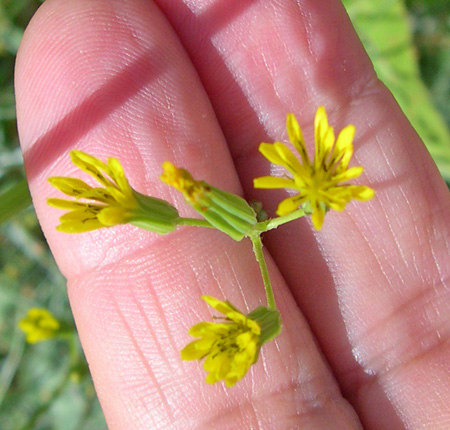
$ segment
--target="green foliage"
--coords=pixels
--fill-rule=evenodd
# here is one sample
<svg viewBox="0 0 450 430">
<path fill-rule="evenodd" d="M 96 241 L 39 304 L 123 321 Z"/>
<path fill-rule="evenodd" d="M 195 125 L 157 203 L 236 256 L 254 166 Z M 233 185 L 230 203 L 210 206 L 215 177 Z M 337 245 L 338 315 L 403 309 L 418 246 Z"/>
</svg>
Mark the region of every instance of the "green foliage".
<svg viewBox="0 0 450 430">
<path fill-rule="evenodd" d="M 14 60 L 25 26 L 41 2 L 29 0 L 0 0 L 0 194 L 0 258 L 0 426 L 2 430 L 63 430 L 106 429 L 106 425 L 99 405 L 73 323 L 65 287 L 65 281 L 55 264 L 39 227 L 32 207 L 20 213 L 30 202 L 16 130 L 13 79 Z M 18 320 L 23 318 L 30 307 L 46 307 L 58 318 L 72 326 L 72 339 L 47 341 L 36 345 L 27 345 L 23 334 L 17 327 Z"/>
<path fill-rule="evenodd" d="M 423 140 L 444 178 L 450 184 L 450 133 L 443 117 L 436 108 L 435 103 L 450 118 L 448 100 L 450 85 L 449 74 L 450 44 L 448 12 L 449 8 L 448 3 L 438 0 L 419 1 L 415 0 L 408 1 L 411 10 L 416 15 L 409 15 L 403 0 L 342 0 L 352 21 L 372 61 L 378 76 L 393 93 L 402 109 Z M 415 44 L 410 24 L 410 18 L 415 22 L 416 40 L 422 41 L 418 52 Z M 424 83 L 418 61 L 417 52 L 421 53 L 422 63 L 422 71 L 426 81 L 433 90 L 431 94 Z M 447 26 L 447 33 L 443 28 Z M 428 56 L 430 63 L 426 61 Z"/>
<path fill-rule="evenodd" d="M 28 188 L 28 184 L 25 178 L 17 182 L 11 187 L 2 194 L 0 200 L 0 225 L 17 214 L 17 213 L 31 205 L 31 197 Z"/>
<path fill-rule="evenodd" d="M 106 428 L 100 408 L 96 399 L 87 366 L 78 341 L 69 306 L 65 286 L 65 281 L 55 264 L 37 224 L 35 215 L 31 208 L 18 215 L 12 220 L 0 227 L 0 265 L 2 269 L 0 274 L 0 419 L 2 430 L 70 429 L 77 430 L 88 428 L 99 429 Z M 66 340 L 51 340 L 33 345 L 25 344 L 24 334 L 17 328 L 18 320 L 24 317 L 30 307 L 46 307 L 62 322 L 72 327 L 71 336 Z"/>
<path fill-rule="evenodd" d="M 411 21 L 413 30 L 416 49 L 418 53 L 421 75 L 430 92 L 432 99 L 444 116 L 446 120 L 447 126 L 450 126 L 450 105 L 449 101 L 450 97 L 450 2 L 446 1 L 431 0 L 408 0 L 407 3 L 411 13 Z"/>
</svg>

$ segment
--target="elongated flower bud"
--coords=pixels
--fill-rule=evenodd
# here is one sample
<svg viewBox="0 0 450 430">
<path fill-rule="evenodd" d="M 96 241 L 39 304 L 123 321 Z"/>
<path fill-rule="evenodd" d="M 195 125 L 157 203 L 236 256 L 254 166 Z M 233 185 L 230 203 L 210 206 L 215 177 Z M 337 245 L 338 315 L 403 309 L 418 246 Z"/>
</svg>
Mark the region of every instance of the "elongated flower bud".
<svg viewBox="0 0 450 430">
<path fill-rule="evenodd" d="M 238 242 L 249 233 L 257 222 L 256 215 L 254 211 L 246 201 L 241 197 L 214 187 L 203 181 L 195 180 L 187 170 L 175 166 L 169 162 L 164 162 L 163 167 L 164 171 L 160 178 L 164 182 L 182 192 L 187 202 L 214 227 L 225 233 Z"/>
</svg>

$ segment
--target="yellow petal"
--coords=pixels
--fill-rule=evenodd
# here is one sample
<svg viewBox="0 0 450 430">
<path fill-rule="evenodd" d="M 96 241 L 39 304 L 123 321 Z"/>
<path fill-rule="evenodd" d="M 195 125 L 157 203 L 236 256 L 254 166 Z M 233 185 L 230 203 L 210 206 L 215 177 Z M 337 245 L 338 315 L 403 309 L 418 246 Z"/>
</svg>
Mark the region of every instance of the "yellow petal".
<svg viewBox="0 0 450 430">
<path fill-rule="evenodd" d="M 187 361 L 193 360 L 197 360 L 203 358 L 207 354 L 208 354 L 214 341 L 215 340 L 201 340 L 197 340 L 190 343 L 180 351 L 181 359 Z"/>
<path fill-rule="evenodd" d="M 131 215 L 129 210 L 122 207 L 108 207 L 103 209 L 98 213 L 97 217 L 100 222 L 106 226 L 112 226 L 125 223 L 129 220 Z"/>
<path fill-rule="evenodd" d="M 87 206 L 74 210 L 73 210 L 64 214 L 60 217 L 60 221 L 82 221 L 94 218 L 96 218 L 98 214 L 104 207 L 95 205 L 85 205 Z"/>
<path fill-rule="evenodd" d="M 332 199 L 328 198 L 326 202 L 327 206 L 328 206 L 332 209 L 338 211 L 343 211 L 345 208 L 350 199 Z"/>
<path fill-rule="evenodd" d="M 298 173 L 302 173 L 304 170 L 304 168 L 297 158 L 287 146 L 280 142 L 275 142 L 274 147 L 277 152 L 283 163 L 282 165 L 288 169 L 292 174 Z"/>
<path fill-rule="evenodd" d="M 70 155 L 73 163 L 82 170 L 94 177 L 100 183 L 105 186 L 111 185 L 111 181 L 106 178 L 102 171 L 111 177 L 112 173 L 108 166 L 100 160 L 88 154 L 78 150 L 74 150 L 70 152 Z"/>
<path fill-rule="evenodd" d="M 305 144 L 301 129 L 294 115 L 289 113 L 287 116 L 286 126 L 289 138 L 289 139 L 299 153 L 302 159 L 303 165 L 310 165 L 310 163 Z"/>
<path fill-rule="evenodd" d="M 326 131 L 320 144 L 318 148 L 318 156 L 315 162 L 316 168 L 323 168 L 326 164 L 327 159 L 333 148 L 335 140 L 334 131 L 332 127 L 328 127 L 327 131 Z"/>
<path fill-rule="evenodd" d="M 285 167 L 283 159 L 280 156 L 275 147 L 275 144 L 265 143 L 261 143 L 259 147 L 259 152 L 269 161 L 274 164 L 283 166 Z"/>
<path fill-rule="evenodd" d="M 91 189 L 91 187 L 83 181 L 79 179 L 75 178 L 67 177 L 49 177 L 48 180 L 50 184 L 58 189 L 67 195 L 71 196 L 76 197 L 81 193 Z"/>
<path fill-rule="evenodd" d="M 298 208 L 302 202 L 302 199 L 297 195 L 298 196 L 294 196 L 287 198 L 281 202 L 280 202 L 276 212 L 278 216 L 282 216 L 287 215 L 298 209 Z"/>
<path fill-rule="evenodd" d="M 93 200 L 97 202 L 109 204 L 114 204 L 115 200 L 108 191 L 104 188 L 92 188 L 88 190 L 87 190 L 79 195 L 78 198 L 79 199 Z"/>
<path fill-rule="evenodd" d="M 339 172 L 347 169 L 351 158 L 353 154 L 353 146 L 352 142 L 354 137 L 355 132 L 355 128 L 353 125 L 349 125 L 340 131 L 338 136 L 332 157 L 333 161 L 333 165 L 339 160 L 340 160 L 337 170 Z M 330 170 L 333 167 L 333 166 L 330 166 Z"/>
<path fill-rule="evenodd" d="M 131 193 L 131 188 L 127 179 L 125 175 L 124 170 L 120 162 L 115 158 L 108 158 L 108 165 L 112 173 L 112 179 L 117 183 L 118 187 L 122 192 L 127 193 Z"/>
<path fill-rule="evenodd" d="M 221 301 L 211 296 L 204 295 L 200 297 L 209 305 L 221 313 L 225 315 L 229 314 L 228 313 L 236 311 L 236 308 L 235 308 L 228 302 Z"/>
<path fill-rule="evenodd" d="M 316 202 L 316 205 L 313 212 L 311 216 L 311 219 L 313 223 L 314 228 L 317 230 L 321 230 L 324 221 L 325 215 L 325 213 L 323 209 Z"/>
<path fill-rule="evenodd" d="M 333 183 L 339 183 L 351 180 L 352 179 L 359 177 L 363 172 L 364 171 L 363 167 L 359 166 L 355 166 L 340 173 L 333 176 L 332 181 L 333 179 Z"/>
<path fill-rule="evenodd" d="M 352 186 L 352 197 L 358 200 L 362 201 L 366 201 L 374 197 L 375 193 L 375 192 L 372 188 L 365 186 Z"/>
<path fill-rule="evenodd" d="M 319 106 L 316 112 L 314 124 L 315 136 L 315 141 L 316 151 L 320 145 L 323 140 L 326 133 L 328 129 L 328 121 L 326 111 L 323 106 Z"/>
<path fill-rule="evenodd" d="M 48 198 L 47 200 L 47 204 L 53 207 L 60 208 L 58 209 L 75 210 L 79 210 L 83 208 L 86 208 L 90 205 L 87 203 L 81 202 L 62 199 L 56 198 Z"/>
<path fill-rule="evenodd" d="M 201 337 L 205 338 L 212 337 L 216 337 L 225 333 L 229 330 L 229 324 L 227 323 L 199 322 L 201 323 L 196 324 L 189 329 L 189 334 L 194 337 Z"/>
<path fill-rule="evenodd" d="M 134 194 L 131 192 L 131 194 L 125 193 L 123 191 L 116 188 L 110 186 L 106 190 L 111 196 L 112 200 L 118 204 L 125 207 L 130 209 L 138 207 L 138 203 L 136 198 Z"/>
<path fill-rule="evenodd" d="M 255 188 L 273 189 L 282 188 L 289 188 L 296 189 L 296 185 L 294 180 L 280 177 L 265 176 L 263 177 L 256 178 L 252 181 Z"/>
<path fill-rule="evenodd" d="M 62 223 L 55 228 L 59 231 L 66 233 L 81 233 L 95 230 L 100 228 L 104 228 L 105 226 L 99 222 L 97 218 L 93 218 L 91 219 L 87 219 L 82 221 L 78 220 L 79 221 L 74 221 L 60 222 Z"/>
</svg>

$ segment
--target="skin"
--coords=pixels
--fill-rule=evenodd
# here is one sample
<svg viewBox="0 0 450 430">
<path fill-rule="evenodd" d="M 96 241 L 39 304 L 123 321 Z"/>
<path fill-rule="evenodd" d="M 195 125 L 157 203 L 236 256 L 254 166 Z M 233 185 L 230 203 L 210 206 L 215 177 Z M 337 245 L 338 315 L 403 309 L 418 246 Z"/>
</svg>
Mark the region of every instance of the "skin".
<svg viewBox="0 0 450 430">
<path fill-rule="evenodd" d="M 99 397 L 110 429 L 362 429 L 444 429 L 450 427 L 449 254 L 450 200 L 448 190 L 423 145 L 390 94 L 377 79 L 340 3 L 332 0 L 243 0 L 236 2 L 213 0 L 47 0 L 33 18 L 21 44 L 16 71 L 17 111 L 21 143 L 36 211 L 53 253 L 66 278 L 73 312 Z M 356 126 L 354 165 L 363 165 L 366 173 L 356 182 L 374 187 L 377 196 L 369 202 L 352 202 L 343 213 L 328 212 L 321 232 L 313 231 L 309 218 L 296 221 L 264 236 L 265 249 L 276 298 L 283 320 L 283 334 L 263 348 L 258 362 L 234 388 L 204 384 L 205 373 L 198 362 L 181 362 L 178 351 L 189 342 L 188 327 L 212 315 L 200 294 L 226 299 L 246 312 L 265 302 L 260 274 L 248 241 L 236 242 L 216 231 L 186 227 L 162 237 L 127 225 L 78 235 L 65 235 L 54 230 L 61 212 L 46 205 L 46 197 L 58 195 L 47 182 L 49 175 L 87 178 L 70 163 L 68 151 L 78 148 L 105 160 L 109 155 L 119 158 L 134 189 L 174 202 L 184 216 L 195 216 L 178 192 L 159 181 L 162 161 L 169 160 L 214 185 L 262 201 L 271 214 L 287 194 L 282 190 L 253 190 L 252 178 L 278 172 L 256 151 L 260 142 L 286 141 L 285 114 L 295 112 L 312 151 L 314 113 L 323 104 L 337 132 L 351 122 Z"/>
</svg>

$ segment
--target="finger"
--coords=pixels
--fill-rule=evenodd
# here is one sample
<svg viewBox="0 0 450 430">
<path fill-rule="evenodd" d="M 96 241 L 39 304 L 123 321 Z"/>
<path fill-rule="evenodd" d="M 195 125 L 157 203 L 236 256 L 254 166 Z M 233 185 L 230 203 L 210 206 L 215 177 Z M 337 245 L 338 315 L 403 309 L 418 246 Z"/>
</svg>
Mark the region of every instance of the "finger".
<svg viewBox="0 0 450 430">
<path fill-rule="evenodd" d="M 320 342 L 346 394 L 357 408 L 367 428 L 385 428 L 433 426 L 440 429 L 448 425 L 449 408 L 443 399 L 449 397 L 449 375 L 444 365 L 449 356 L 448 341 L 449 323 L 446 310 L 449 304 L 448 283 L 450 267 L 446 239 L 450 223 L 448 191 L 428 154 L 391 96 L 378 81 L 340 3 L 331 1 L 242 1 L 238 2 L 200 1 L 193 3 L 174 0 L 158 2 L 182 38 L 212 101 L 248 196 L 260 198 L 272 211 L 284 196 L 278 191 L 255 192 L 250 188 L 253 177 L 268 174 L 269 166 L 257 153 L 258 142 L 285 139 L 285 115 L 293 111 L 301 120 L 306 140 L 313 142 L 313 119 L 317 105 L 325 105 L 337 130 L 352 122 L 357 127 L 355 163 L 365 167 L 366 177 L 360 181 L 375 187 L 378 196 L 371 203 L 352 203 L 344 213 L 328 213 L 322 232 L 312 234 L 306 223 L 300 222 L 282 228 L 267 237 L 269 247 Z"/>
<path fill-rule="evenodd" d="M 44 204 L 46 197 L 54 194 L 45 180 L 51 175 L 81 176 L 69 162 L 67 152 L 75 147 L 100 157 L 117 156 L 123 164 L 133 187 L 158 197 L 172 199 L 181 207 L 181 199 L 159 182 L 160 164 L 167 159 L 193 170 L 201 178 L 230 191 L 239 192 L 239 184 L 230 156 L 208 100 L 197 76 L 173 31 L 154 5 L 148 1 L 121 2 L 108 0 L 68 1 L 48 0 L 38 12 L 26 33 L 17 63 L 17 104 L 20 136 L 35 207 L 57 262 L 68 280 L 69 296 L 79 332 L 110 429 L 187 428 L 250 428 L 255 426 L 289 428 L 301 425 L 305 428 L 330 428 L 330 423 L 345 428 L 359 428 L 358 420 L 343 399 L 285 285 L 271 264 L 284 324 L 283 334 L 264 349 L 258 362 L 241 384 L 228 391 L 220 385 L 211 387 L 204 383 L 204 372 L 197 363 L 181 363 L 178 350 L 189 341 L 186 334 L 190 325 L 209 318 L 210 312 L 199 300 L 201 293 L 226 298 L 237 306 L 249 310 L 265 301 L 257 265 L 247 242 L 236 243 L 215 231 L 186 228 L 167 236 L 158 236 L 125 226 L 73 236 L 62 235 L 54 230 L 59 215 Z"/>
</svg>

